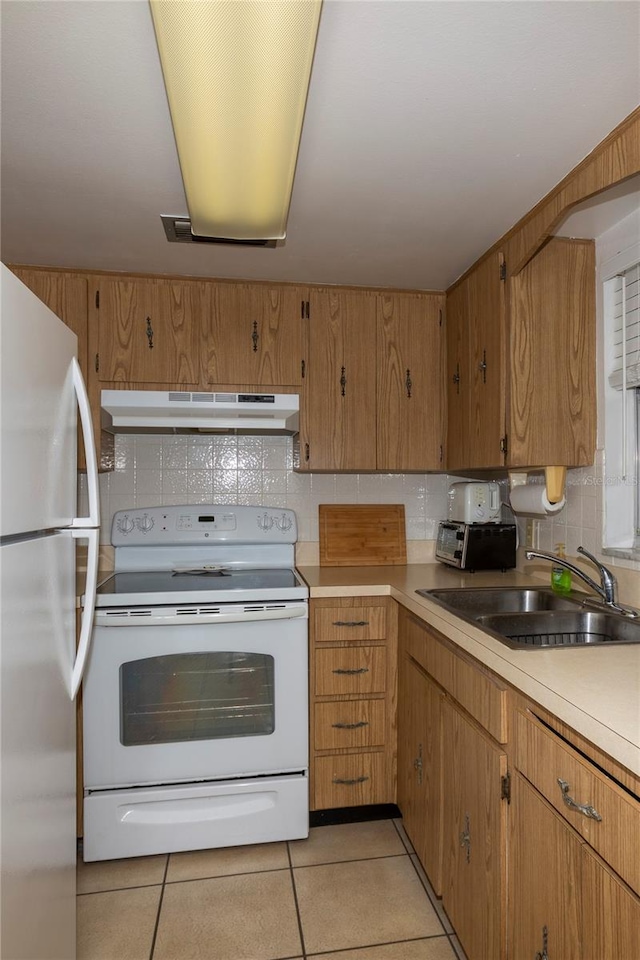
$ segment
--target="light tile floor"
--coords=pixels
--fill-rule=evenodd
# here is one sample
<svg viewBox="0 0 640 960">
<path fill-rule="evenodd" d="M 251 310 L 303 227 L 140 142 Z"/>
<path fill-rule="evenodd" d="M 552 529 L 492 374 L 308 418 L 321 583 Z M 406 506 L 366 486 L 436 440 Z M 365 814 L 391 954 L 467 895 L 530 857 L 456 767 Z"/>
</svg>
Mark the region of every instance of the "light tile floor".
<svg viewBox="0 0 640 960">
<path fill-rule="evenodd" d="M 382 820 L 313 828 L 308 840 L 219 849 L 78 865 L 78 960 L 301 960 L 310 956 L 326 960 L 464 960 L 464 955 L 440 902 L 435 896 L 399 821 Z"/>
</svg>

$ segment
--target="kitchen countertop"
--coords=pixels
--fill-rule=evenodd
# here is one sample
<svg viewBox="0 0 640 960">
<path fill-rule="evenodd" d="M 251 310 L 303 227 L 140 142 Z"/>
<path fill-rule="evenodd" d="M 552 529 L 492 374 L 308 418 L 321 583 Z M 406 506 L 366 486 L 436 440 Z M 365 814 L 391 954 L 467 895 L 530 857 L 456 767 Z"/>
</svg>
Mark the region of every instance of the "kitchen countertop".
<svg viewBox="0 0 640 960">
<path fill-rule="evenodd" d="M 399 566 L 341 567 L 297 566 L 309 586 L 311 598 L 389 595 L 523 693 L 551 712 L 636 775 L 640 777 L 640 645 L 595 646 L 557 650 L 513 650 L 475 626 L 467 623 L 431 601 L 416 594 L 416 589 L 493 586 L 544 586 L 543 581 L 517 572 L 484 571 L 473 574 L 461 572 L 438 563 Z"/>
</svg>

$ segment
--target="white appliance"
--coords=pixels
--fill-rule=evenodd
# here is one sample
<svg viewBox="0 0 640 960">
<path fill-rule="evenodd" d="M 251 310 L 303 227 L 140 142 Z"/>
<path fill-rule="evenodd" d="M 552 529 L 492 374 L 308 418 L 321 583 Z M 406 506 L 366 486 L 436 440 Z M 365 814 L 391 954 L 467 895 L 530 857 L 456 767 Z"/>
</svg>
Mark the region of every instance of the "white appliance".
<svg viewBox="0 0 640 960">
<path fill-rule="evenodd" d="M 76 358 L 77 337 L 3 265 L 1 265 L 0 498 L 0 545 L 1 823 L 1 912 L 0 955 L 8 960 L 69 960 L 75 956 L 76 789 L 75 727 L 76 711 L 74 703 L 90 641 L 97 566 L 99 512 L 96 462 L 89 406 Z M 76 517 L 76 410 L 80 407 L 89 476 L 90 516 Z M 75 544 L 78 538 L 89 540 L 86 605 L 77 655 L 76 628 Z"/>
<path fill-rule="evenodd" d="M 112 529 L 116 572 L 98 587 L 95 635 L 84 685 L 84 859 L 89 861 L 307 837 L 308 825 L 308 589 L 293 568 L 297 529 L 294 511 L 232 505 L 154 507 L 115 514 Z"/>
<path fill-rule="evenodd" d="M 102 422 L 103 428 L 114 433 L 153 431 L 157 433 L 170 433 L 184 431 L 289 434 L 297 433 L 299 424 L 299 396 L 294 394 L 207 392 L 124 390 L 104 390 L 101 394 Z"/>
<path fill-rule="evenodd" d="M 499 483 L 495 481 L 487 482 L 455 482 L 449 487 L 448 502 L 448 519 L 454 521 L 462 523 L 499 523 L 501 519 L 501 496 Z"/>
</svg>

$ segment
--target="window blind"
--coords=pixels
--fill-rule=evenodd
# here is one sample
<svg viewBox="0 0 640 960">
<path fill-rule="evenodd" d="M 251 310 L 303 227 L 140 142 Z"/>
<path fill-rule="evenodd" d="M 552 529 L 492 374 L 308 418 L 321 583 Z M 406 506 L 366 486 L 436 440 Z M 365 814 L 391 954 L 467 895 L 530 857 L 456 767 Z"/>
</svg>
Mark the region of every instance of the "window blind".
<svg viewBox="0 0 640 960">
<path fill-rule="evenodd" d="M 612 322 L 613 350 L 613 367 L 609 376 L 609 382 L 612 387 L 619 389 L 640 387 L 640 262 L 631 267 L 615 278 L 614 303 Z"/>
</svg>

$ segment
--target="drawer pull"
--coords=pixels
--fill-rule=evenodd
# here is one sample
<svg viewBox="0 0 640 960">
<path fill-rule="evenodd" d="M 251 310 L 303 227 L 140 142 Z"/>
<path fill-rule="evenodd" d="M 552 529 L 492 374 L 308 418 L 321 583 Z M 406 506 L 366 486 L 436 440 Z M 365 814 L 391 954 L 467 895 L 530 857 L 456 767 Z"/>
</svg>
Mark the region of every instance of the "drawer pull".
<svg viewBox="0 0 640 960">
<path fill-rule="evenodd" d="M 371 779 L 367 776 L 359 776 L 359 777 L 350 779 L 338 778 L 333 778 L 333 784 L 340 785 L 354 785 L 363 783 Z"/>
<path fill-rule="evenodd" d="M 361 627 L 369 625 L 369 621 L 334 621 L 332 625 L 340 627 Z"/>
<path fill-rule="evenodd" d="M 369 721 L 357 721 L 359 722 L 349 723 L 339 722 L 332 724 L 332 728 L 343 729 L 354 729 L 361 728 L 365 727 L 369 725 Z"/>
<path fill-rule="evenodd" d="M 569 795 L 570 784 L 562 779 L 558 777 L 557 782 L 560 787 L 562 794 L 562 799 L 566 806 L 579 812 L 589 818 L 601 822 L 603 817 L 597 812 L 593 806 L 579 803 Z"/>
<path fill-rule="evenodd" d="M 365 667 L 355 669 L 345 669 L 339 668 L 332 670 L 333 674 L 342 675 L 353 675 L 364 674 L 369 672 L 369 668 Z"/>
</svg>

